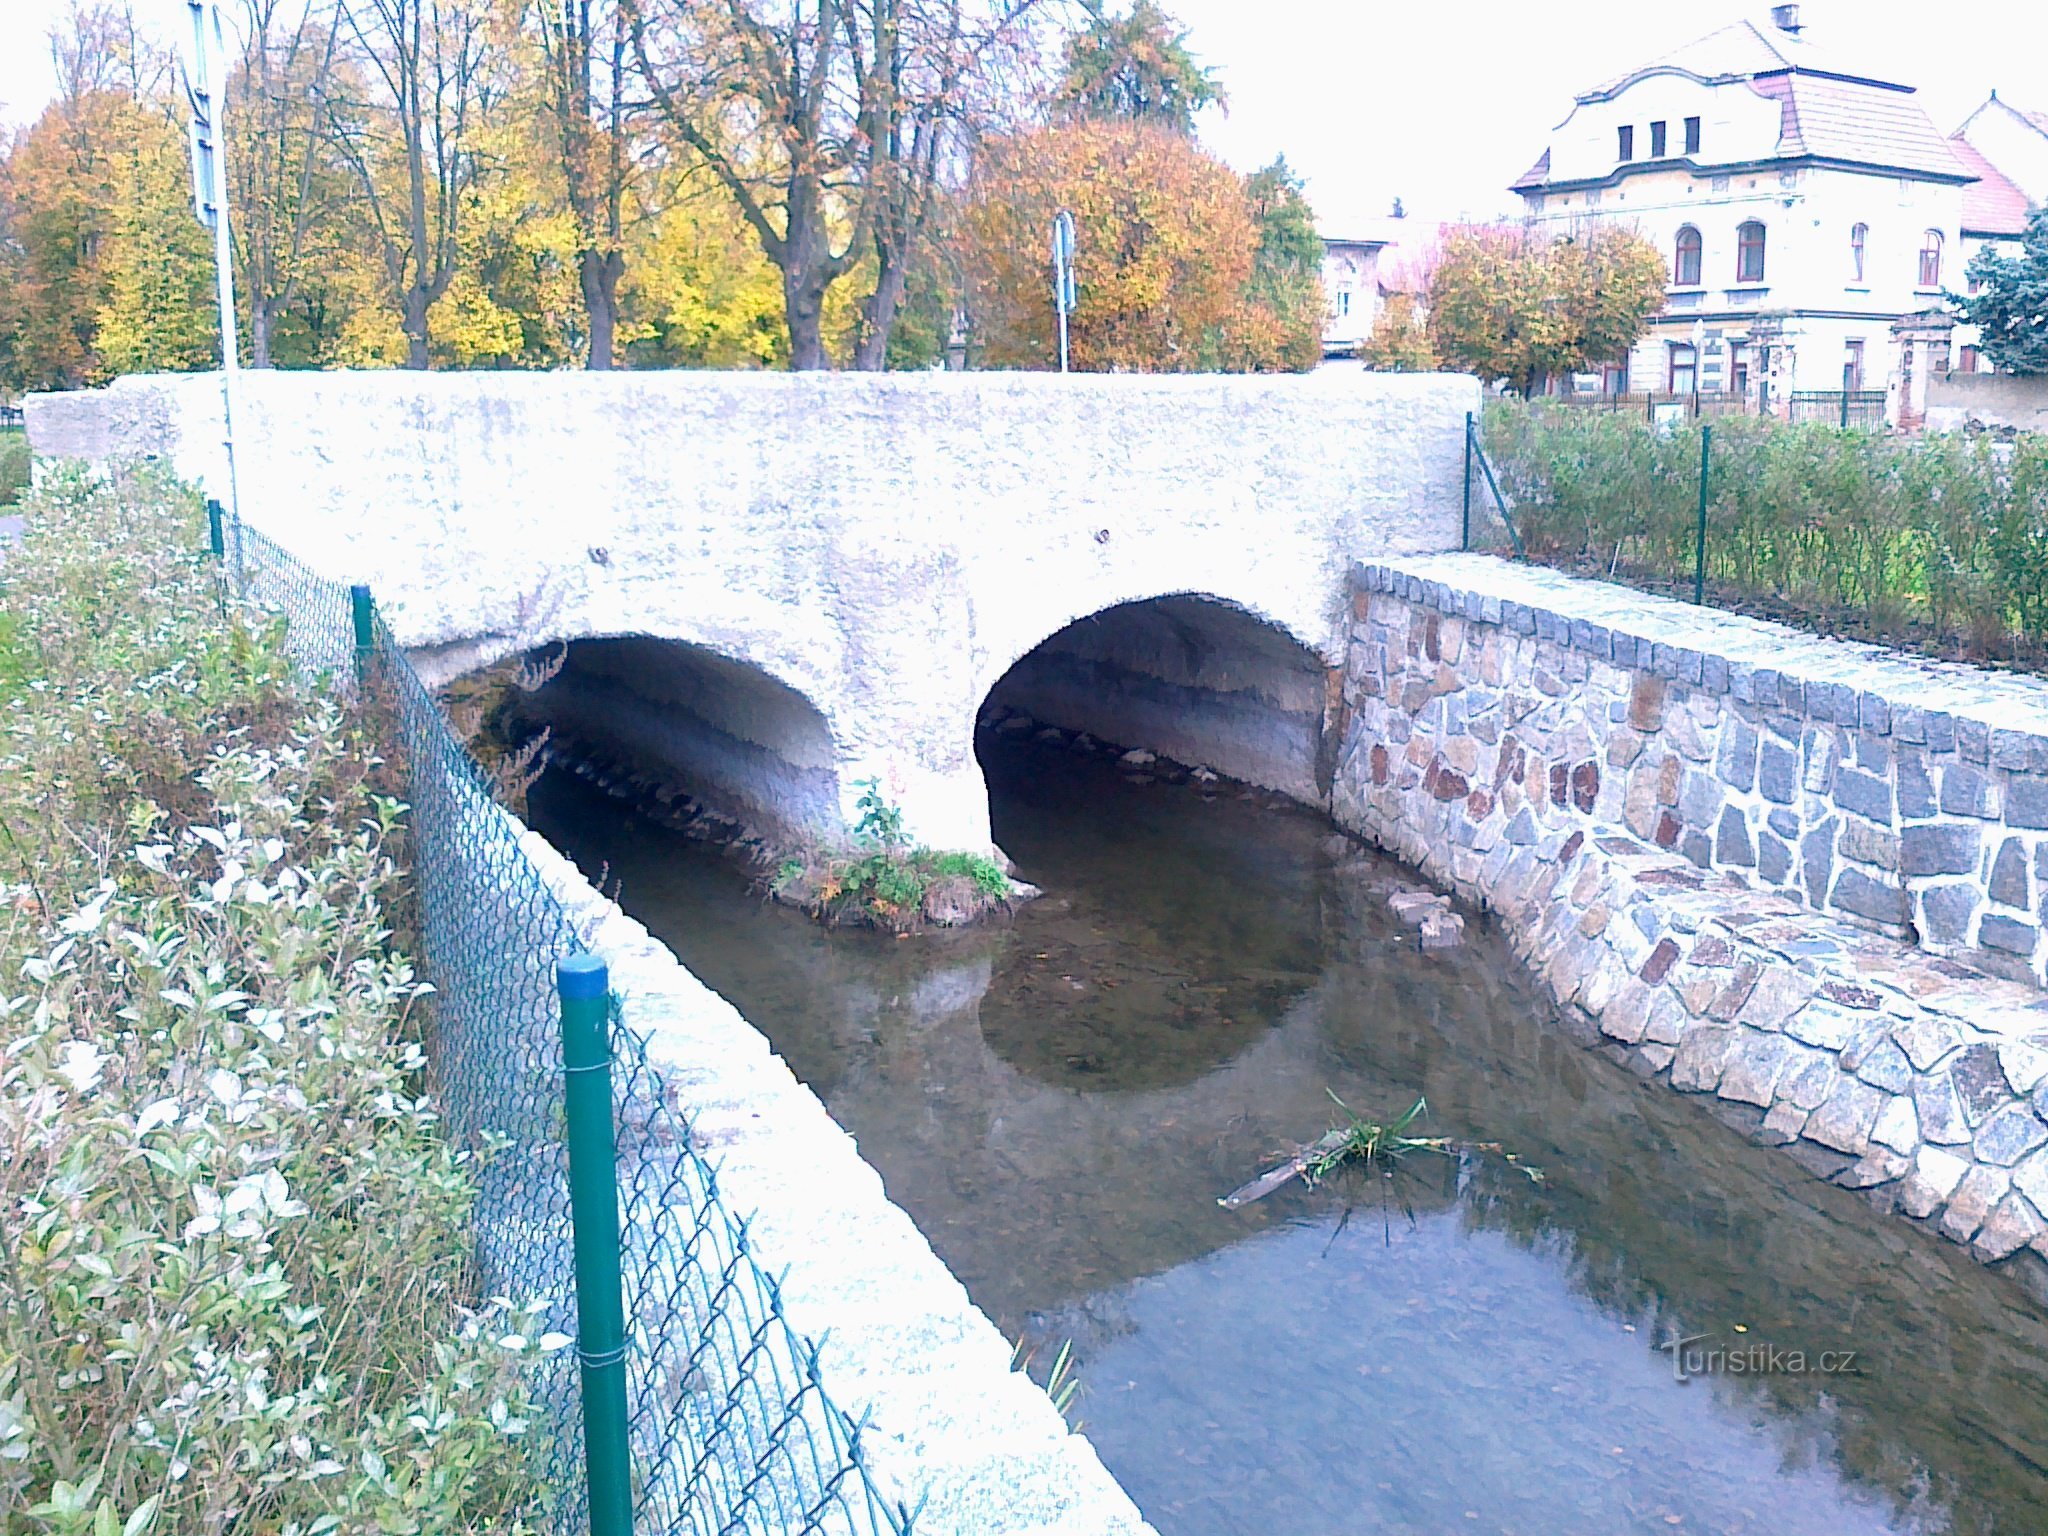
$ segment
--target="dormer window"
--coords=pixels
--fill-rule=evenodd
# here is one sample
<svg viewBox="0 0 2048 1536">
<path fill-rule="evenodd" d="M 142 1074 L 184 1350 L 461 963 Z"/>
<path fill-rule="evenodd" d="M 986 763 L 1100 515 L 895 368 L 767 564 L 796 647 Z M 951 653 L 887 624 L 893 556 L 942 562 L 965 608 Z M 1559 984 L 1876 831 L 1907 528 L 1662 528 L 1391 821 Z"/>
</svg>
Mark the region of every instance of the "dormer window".
<svg viewBox="0 0 2048 1536">
<path fill-rule="evenodd" d="M 1684 119 L 1684 154 L 1695 155 L 1701 150 L 1701 117 L 1694 116 Z"/>
<path fill-rule="evenodd" d="M 1677 233 L 1674 256 L 1673 281 L 1676 286 L 1697 286 L 1701 283 L 1702 265 L 1702 242 L 1700 232 L 1692 226 L 1684 226 Z"/>
<path fill-rule="evenodd" d="M 1653 121 L 1650 125 L 1650 158 L 1661 159 L 1665 157 L 1667 152 L 1667 124 L 1663 121 Z"/>
<path fill-rule="evenodd" d="M 1634 159 L 1634 133 L 1632 125 L 1624 125 L 1617 128 L 1618 150 L 1618 159 L 1625 162 Z"/>
<path fill-rule="evenodd" d="M 1739 226 L 1737 238 L 1737 282 L 1745 284 L 1763 283 L 1765 271 L 1765 226 L 1759 221 L 1747 221 Z"/>
</svg>

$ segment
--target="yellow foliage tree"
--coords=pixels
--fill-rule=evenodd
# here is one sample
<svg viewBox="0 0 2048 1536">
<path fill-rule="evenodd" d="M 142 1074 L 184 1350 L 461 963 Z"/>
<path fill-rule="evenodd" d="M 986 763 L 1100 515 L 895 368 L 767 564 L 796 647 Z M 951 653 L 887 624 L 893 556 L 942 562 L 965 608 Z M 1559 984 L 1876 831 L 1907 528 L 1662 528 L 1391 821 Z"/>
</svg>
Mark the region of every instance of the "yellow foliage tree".
<svg viewBox="0 0 2048 1536">
<path fill-rule="evenodd" d="M 1058 209 L 1070 209 L 1077 223 L 1077 304 L 1069 326 L 1072 365 L 1086 370 L 1188 371 L 1217 366 L 1235 331 L 1246 321 L 1245 295 L 1259 234 L 1240 177 L 1186 138 L 1166 128 L 1136 122 L 1082 120 L 995 141 L 987 146 L 964 220 L 964 266 L 973 276 L 971 303 L 975 342 L 987 363 L 1008 367 L 1056 366 L 1057 338 L 1047 251 L 1049 225 Z"/>
<path fill-rule="evenodd" d="M 1371 334 L 1359 345 L 1358 355 L 1369 370 L 1399 372 L 1431 371 L 1441 367 L 1413 294 L 1397 293 L 1388 298 L 1375 319 Z"/>
<path fill-rule="evenodd" d="M 129 107 L 125 141 L 112 159 L 117 212 L 100 263 L 106 279 L 106 300 L 97 311 L 94 338 L 97 377 L 136 372 L 192 371 L 216 367 L 219 360 L 218 308 L 215 301 L 211 238 L 194 217 L 185 145 L 167 118 L 139 107 Z"/>
</svg>

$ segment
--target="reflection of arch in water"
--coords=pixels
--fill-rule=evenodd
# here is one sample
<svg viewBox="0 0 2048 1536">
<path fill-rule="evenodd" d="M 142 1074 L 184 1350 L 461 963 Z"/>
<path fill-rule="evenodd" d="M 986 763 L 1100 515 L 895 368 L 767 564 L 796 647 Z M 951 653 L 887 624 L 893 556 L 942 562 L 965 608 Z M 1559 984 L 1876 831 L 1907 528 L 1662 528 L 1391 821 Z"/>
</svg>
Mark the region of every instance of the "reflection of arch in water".
<svg viewBox="0 0 2048 1536">
<path fill-rule="evenodd" d="M 832 733 L 825 716 L 808 698 L 764 669 L 685 641 L 628 636 L 569 641 L 560 672 L 534 694 L 518 696 L 518 714 L 523 723 L 550 726 L 564 740 L 649 772 L 712 810 L 749 826 L 837 834 L 841 825 L 839 777 Z"/>
<path fill-rule="evenodd" d="M 1329 776 L 1322 749 L 1327 695 L 1326 668 L 1316 653 L 1285 629 L 1229 601 L 1194 593 L 1177 593 L 1114 605 L 1067 625 L 1021 656 L 990 689 L 986 702 L 1126 746 L 1142 747 L 1316 804 L 1326 804 Z"/>
</svg>

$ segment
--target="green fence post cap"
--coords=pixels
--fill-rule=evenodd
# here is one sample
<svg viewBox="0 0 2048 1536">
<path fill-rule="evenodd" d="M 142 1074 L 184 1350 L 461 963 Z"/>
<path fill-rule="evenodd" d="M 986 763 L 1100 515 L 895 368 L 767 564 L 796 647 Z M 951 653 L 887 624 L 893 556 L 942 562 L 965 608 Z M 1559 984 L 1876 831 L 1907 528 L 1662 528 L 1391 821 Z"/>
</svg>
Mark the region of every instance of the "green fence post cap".
<svg viewBox="0 0 2048 1536">
<path fill-rule="evenodd" d="M 566 999 L 585 999 L 605 996 L 608 989 L 608 968 L 602 956 L 586 951 L 564 957 L 557 966 L 559 995 Z"/>
</svg>

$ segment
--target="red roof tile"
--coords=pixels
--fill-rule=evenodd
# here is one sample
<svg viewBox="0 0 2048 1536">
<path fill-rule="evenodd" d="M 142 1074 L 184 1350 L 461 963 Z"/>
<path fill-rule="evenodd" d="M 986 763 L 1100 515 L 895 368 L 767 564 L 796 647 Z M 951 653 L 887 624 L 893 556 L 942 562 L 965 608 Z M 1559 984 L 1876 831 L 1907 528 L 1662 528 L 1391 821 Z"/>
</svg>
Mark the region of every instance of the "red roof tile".
<svg viewBox="0 0 2048 1536">
<path fill-rule="evenodd" d="M 1950 140 L 1951 149 L 1967 170 L 1978 178 L 1964 189 L 1961 228 L 1965 234 L 2016 236 L 2024 234 L 2030 207 L 2025 194 L 1989 161 L 1964 137 L 1957 135 Z"/>
</svg>

